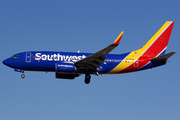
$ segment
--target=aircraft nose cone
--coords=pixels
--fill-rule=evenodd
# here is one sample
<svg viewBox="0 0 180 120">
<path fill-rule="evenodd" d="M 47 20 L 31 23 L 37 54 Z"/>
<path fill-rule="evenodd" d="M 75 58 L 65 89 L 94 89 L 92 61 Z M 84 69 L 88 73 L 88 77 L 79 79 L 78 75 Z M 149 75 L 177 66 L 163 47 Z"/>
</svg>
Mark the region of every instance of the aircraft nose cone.
<svg viewBox="0 0 180 120">
<path fill-rule="evenodd" d="M 3 64 L 9 66 L 10 63 L 8 59 L 5 59 L 3 62 Z"/>
</svg>

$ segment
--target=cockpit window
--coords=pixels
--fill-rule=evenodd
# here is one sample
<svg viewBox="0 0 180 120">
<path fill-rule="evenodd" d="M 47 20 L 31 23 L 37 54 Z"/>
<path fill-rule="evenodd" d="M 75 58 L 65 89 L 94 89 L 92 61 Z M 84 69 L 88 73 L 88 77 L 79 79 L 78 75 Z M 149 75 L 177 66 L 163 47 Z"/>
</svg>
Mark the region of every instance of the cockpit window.
<svg viewBox="0 0 180 120">
<path fill-rule="evenodd" d="M 18 56 L 20 55 L 14 55 L 11 57 L 16 58 L 20 57 Z"/>
</svg>

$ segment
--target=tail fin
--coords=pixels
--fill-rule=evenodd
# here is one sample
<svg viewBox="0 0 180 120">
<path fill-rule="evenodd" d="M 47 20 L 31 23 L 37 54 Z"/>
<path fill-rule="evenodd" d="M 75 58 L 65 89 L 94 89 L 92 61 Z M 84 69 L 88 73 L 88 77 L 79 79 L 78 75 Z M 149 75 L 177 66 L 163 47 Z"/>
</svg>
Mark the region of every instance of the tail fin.
<svg viewBox="0 0 180 120">
<path fill-rule="evenodd" d="M 152 58 L 157 57 L 161 55 L 164 55 L 168 44 L 171 33 L 174 23 L 173 21 L 166 21 L 166 22 L 154 35 L 140 50 L 142 53 L 143 51 L 143 56 L 151 57 Z"/>
</svg>

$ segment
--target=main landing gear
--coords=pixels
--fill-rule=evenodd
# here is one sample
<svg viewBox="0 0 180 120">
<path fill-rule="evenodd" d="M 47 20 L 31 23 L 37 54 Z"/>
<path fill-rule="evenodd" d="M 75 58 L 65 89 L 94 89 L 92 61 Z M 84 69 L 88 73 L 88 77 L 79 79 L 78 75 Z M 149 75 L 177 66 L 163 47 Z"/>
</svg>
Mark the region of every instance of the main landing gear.
<svg viewBox="0 0 180 120">
<path fill-rule="evenodd" d="M 90 82 L 91 77 L 90 74 L 85 74 L 85 78 L 84 82 L 87 84 L 91 83 Z"/>
</svg>

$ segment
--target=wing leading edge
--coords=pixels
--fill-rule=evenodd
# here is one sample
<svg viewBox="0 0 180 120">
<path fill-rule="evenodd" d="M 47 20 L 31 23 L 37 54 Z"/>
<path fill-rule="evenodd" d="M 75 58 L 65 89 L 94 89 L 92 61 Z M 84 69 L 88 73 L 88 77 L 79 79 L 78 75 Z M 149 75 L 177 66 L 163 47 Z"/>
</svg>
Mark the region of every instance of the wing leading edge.
<svg viewBox="0 0 180 120">
<path fill-rule="evenodd" d="M 119 42 L 120 42 L 123 35 L 124 31 L 122 31 L 113 43 L 114 44 L 112 44 L 101 50 L 81 60 L 75 63 L 75 66 L 80 69 L 84 69 L 87 70 L 91 69 L 93 70 L 97 70 L 98 67 L 100 67 L 100 65 L 104 62 L 105 58 L 106 55 L 110 52 L 116 47 L 118 46 Z"/>
</svg>

